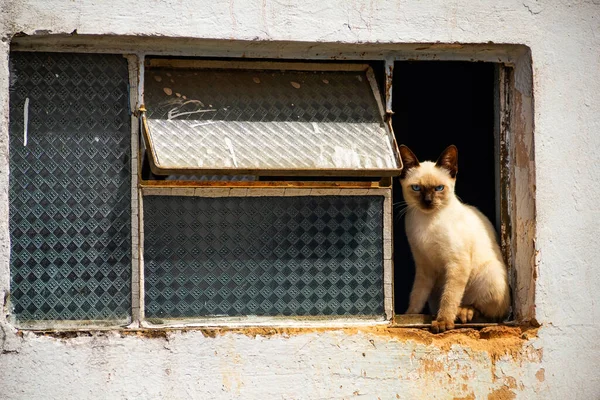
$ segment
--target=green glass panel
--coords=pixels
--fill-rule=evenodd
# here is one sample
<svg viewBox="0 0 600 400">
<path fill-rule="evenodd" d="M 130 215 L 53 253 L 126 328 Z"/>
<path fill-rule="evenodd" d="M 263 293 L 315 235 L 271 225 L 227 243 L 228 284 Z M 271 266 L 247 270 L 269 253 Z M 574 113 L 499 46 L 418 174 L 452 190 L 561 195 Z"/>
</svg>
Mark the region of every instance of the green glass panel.
<svg viewBox="0 0 600 400">
<path fill-rule="evenodd" d="M 183 317 L 261 315 L 266 316 L 378 316 L 383 315 L 383 241 L 382 217 L 383 197 L 377 196 L 239 197 L 209 198 L 170 196 L 145 196 L 144 201 L 144 251 L 146 316 L 152 318 L 178 318 Z"/>
<path fill-rule="evenodd" d="M 10 57 L 10 194 L 11 276 L 11 305 L 18 321 L 47 320 L 118 320 L 129 318 L 131 305 L 131 224 L 130 119 L 128 105 L 128 71 L 126 59 L 118 55 L 13 52 Z"/>
</svg>

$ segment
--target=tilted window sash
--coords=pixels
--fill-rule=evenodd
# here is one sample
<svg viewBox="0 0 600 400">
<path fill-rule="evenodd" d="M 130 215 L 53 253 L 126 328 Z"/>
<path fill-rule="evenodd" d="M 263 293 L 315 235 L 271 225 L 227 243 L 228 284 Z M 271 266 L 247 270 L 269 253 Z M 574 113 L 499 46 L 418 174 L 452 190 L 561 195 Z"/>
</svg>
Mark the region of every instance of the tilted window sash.
<svg viewBox="0 0 600 400">
<path fill-rule="evenodd" d="M 357 176 L 380 177 L 397 175 L 401 167 L 396 144 L 391 128 L 386 122 L 380 94 L 369 65 L 349 64 L 198 61 L 151 59 L 145 65 L 145 111 L 142 116 L 143 133 L 152 172 L 157 175 L 238 175 L 287 176 Z"/>
</svg>

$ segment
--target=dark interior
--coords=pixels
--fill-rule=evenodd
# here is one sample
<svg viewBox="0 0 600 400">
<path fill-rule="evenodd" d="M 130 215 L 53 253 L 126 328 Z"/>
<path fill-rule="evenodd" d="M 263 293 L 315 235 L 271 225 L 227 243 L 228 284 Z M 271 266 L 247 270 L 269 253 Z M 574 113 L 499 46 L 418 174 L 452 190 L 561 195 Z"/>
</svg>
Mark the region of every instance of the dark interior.
<svg viewBox="0 0 600 400">
<path fill-rule="evenodd" d="M 395 62 L 393 84 L 393 127 L 398 144 L 406 144 L 421 161 L 428 160 L 435 161 L 443 150 L 450 144 L 457 145 L 459 152 L 459 172 L 457 176 L 456 193 L 466 203 L 475 206 L 493 222 L 496 214 L 495 193 L 494 128 L 494 63 L 420 61 Z M 403 201 L 401 187 L 395 178 L 393 195 L 394 203 L 394 264 L 395 312 L 400 314 L 406 311 L 414 277 L 414 265 L 405 232 L 404 219 L 396 217 L 402 209 L 397 203 Z"/>
</svg>

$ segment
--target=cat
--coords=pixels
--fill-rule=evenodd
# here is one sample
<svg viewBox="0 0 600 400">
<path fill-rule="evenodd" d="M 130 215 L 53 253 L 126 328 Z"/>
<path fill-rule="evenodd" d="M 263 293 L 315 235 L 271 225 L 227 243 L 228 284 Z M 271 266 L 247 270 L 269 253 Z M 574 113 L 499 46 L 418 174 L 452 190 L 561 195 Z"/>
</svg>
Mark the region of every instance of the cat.
<svg viewBox="0 0 600 400">
<path fill-rule="evenodd" d="M 458 151 L 454 144 L 445 149 L 435 163 L 430 161 L 420 162 L 409 148 L 403 145 L 399 149 L 403 165 L 400 181 L 407 208 L 405 223 L 407 236 L 416 266 L 416 274 L 406 314 L 420 314 L 427 300 L 432 313 L 437 315 L 430 330 L 435 333 L 453 329 L 456 319 L 466 324 L 478 315 L 498 321 L 506 317 L 510 306 L 510 294 L 506 266 L 491 222 L 476 208 L 462 203 L 454 193 L 458 164 Z"/>
</svg>

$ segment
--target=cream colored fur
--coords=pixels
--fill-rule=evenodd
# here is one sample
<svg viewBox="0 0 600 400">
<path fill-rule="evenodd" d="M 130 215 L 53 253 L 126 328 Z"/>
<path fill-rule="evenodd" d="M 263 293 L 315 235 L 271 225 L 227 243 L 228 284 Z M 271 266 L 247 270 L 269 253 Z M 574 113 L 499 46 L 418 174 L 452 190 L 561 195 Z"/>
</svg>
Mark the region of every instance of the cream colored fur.
<svg viewBox="0 0 600 400">
<path fill-rule="evenodd" d="M 456 318 L 464 323 L 470 321 L 478 312 L 489 318 L 498 320 L 507 316 L 511 302 L 506 269 L 493 227 L 487 218 L 474 207 L 463 204 L 454 193 L 455 180 L 447 169 L 432 162 L 423 162 L 406 171 L 401 183 L 405 200 L 408 208 L 406 216 L 406 231 L 416 266 L 416 274 L 407 314 L 420 313 L 428 299 L 432 313 L 438 314 L 431 329 L 438 333 L 453 328 Z M 412 189 L 412 185 L 427 187 L 445 186 L 443 190 L 434 194 L 432 210 L 424 207 L 419 194 Z"/>
</svg>

